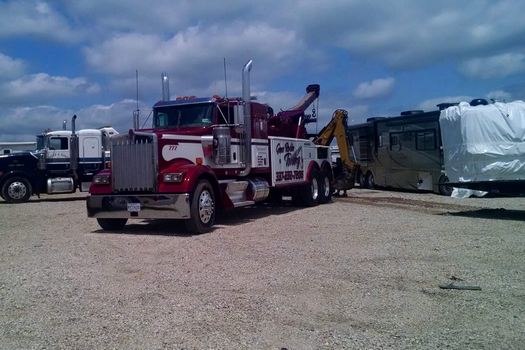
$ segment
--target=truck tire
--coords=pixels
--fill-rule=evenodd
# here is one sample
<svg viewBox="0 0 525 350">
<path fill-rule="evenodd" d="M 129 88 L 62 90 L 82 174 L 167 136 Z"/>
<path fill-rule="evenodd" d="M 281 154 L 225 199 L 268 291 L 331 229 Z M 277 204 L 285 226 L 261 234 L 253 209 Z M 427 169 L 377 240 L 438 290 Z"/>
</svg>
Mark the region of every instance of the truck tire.
<svg viewBox="0 0 525 350">
<path fill-rule="evenodd" d="M 200 180 L 192 193 L 190 201 L 190 219 L 186 220 L 185 222 L 187 230 L 192 233 L 200 234 L 209 232 L 214 224 L 216 211 L 216 206 L 214 192 L 210 183 L 206 180 Z"/>
<path fill-rule="evenodd" d="M 450 197 L 453 191 L 453 187 L 446 184 L 450 181 L 446 175 L 441 175 L 438 181 L 438 188 L 439 192 L 441 195 Z"/>
<path fill-rule="evenodd" d="M 123 229 L 126 224 L 128 219 L 122 218 L 117 219 L 107 218 L 97 218 L 97 221 L 100 227 L 104 230 L 110 231 L 119 230 Z"/>
<path fill-rule="evenodd" d="M 2 196 L 6 202 L 15 203 L 19 203 L 28 201 L 32 193 L 32 188 L 30 182 L 26 178 L 22 177 L 12 177 L 5 181 L 2 187 Z"/>
<path fill-rule="evenodd" d="M 311 173 L 310 180 L 307 186 L 302 187 L 296 190 L 292 197 L 294 204 L 302 206 L 316 206 L 318 203 L 319 205 L 321 185 L 320 176 L 318 169 L 313 169 Z"/>
<path fill-rule="evenodd" d="M 328 173 L 329 172 L 323 171 L 321 174 L 320 186 L 319 193 L 319 203 L 323 204 L 331 201 L 334 190 L 332 186 L 330 177 Z"/>
</svg>

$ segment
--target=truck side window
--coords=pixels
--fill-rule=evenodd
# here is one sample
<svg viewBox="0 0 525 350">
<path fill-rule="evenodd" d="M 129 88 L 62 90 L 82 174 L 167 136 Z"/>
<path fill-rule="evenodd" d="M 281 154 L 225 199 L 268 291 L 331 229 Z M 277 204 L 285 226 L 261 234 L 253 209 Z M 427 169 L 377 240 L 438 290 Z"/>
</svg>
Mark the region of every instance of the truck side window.
<svg viewBox="0 0 525 350">
<path fill-rule="evenodd" d="M 218 124 L 235 124 L 234 111 L 233 106 L 221 106 L 220 108 L 219 106 L 218 119 Z"/>
<path fill-rule="evenodd" d="M 49 139 L 49 149 L 54 150 L 68 150 L 68 138 L 64 137 L 53 137 Z"/>
</svg>

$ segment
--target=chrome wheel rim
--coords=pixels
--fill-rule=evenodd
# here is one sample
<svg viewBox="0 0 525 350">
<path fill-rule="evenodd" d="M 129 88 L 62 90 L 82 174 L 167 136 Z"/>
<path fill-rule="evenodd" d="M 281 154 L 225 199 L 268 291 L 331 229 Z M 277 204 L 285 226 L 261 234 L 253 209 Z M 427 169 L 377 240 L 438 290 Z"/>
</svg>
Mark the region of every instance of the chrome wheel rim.
<svg viewBox="0 0 525 350">
<path fill-rule="evenodd" d="M 9 197 L 15 200 L 19 200 L 24 198 L 26 196 L 27 192 L 27 188 L 25 184 L 19 181 L 14 181 L 16 182 L 13 182 L 8 186 L 7 193 Z"/>
<path fill-rule="evenodd" d="M 206 224 L 210 222 L 212 218 L 214 211 L 214 203 L 213 198 L 211 194 L 208 190 L 205 190 L 200 193 L 199 198 L 199 205 L 198 210 L 200 219 L 202 223 Z"/>
<path fill-rule="evenodd" d="M 317 179 L 318 178 L 314 178 L 316 177 L 312 178 L 311 186 L 311 190 L 312 198 L 313 200 L 317 200 L 317 199 L 319 195 L 319 185 Z"/>
<path fill-rule="evenodd" d="M 324 180 L 324 195 L 326 198 L 329 197 L 330 193 L 330 181 L 327 175 L 326 177 L 325 175 Z"/>
</svg>

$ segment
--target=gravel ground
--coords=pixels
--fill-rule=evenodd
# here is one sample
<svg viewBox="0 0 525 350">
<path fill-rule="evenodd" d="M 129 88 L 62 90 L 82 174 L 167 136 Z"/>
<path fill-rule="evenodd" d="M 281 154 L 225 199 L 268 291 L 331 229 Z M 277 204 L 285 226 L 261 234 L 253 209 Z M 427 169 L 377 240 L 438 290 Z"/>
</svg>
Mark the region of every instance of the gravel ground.
<svg viewBox="0 0 525 350">
<path fill-rule="evenodd" d="M 210 234 L 187 236 L 182 225 L 175 221 L 138 221 L 129 223 L 123 232 L 104 233 L 85 213 L 85 195 L 47 196 L 19 205 L 0 203 L 0 349 L 359 349 L 522 349 L 525 338 L 525 280 L 524 272 L 525 232 L 525 198 L 479 198 L 458 200 L 435 195 L 355 189 L 349 192 L 349 196 L 315 208 L 296 208 L 291 206 L 246 208 L 227 213 Z M 481 287 L 481 291 L 439 289 L 439 284 L 451 284 Z"/>
</svg>

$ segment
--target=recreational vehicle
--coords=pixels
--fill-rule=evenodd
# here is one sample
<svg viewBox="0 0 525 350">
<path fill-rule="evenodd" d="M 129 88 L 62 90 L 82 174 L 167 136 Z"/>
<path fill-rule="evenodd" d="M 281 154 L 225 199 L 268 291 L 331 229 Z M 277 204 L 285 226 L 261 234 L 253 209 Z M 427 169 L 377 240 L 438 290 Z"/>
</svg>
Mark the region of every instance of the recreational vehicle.
<svg viewBox="0 0 525 350">
<path fill-rule="evenodd" d="M 376 186 L 392 188 L 412 190 L 431 191 L 449 196 L 453 189 L 447 185 L 448 179 L 444 173 L 442 148 L 439 121 L 440 111 L 425 112 L 421 111 L 407 111 L 396 117 L 380 118 L 368 118 L 366 123 L 350 126 L 348 132 L 359 167 L 358 180 L 362 187 L 372 188 Z"/>
</svg>

